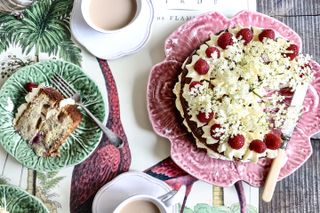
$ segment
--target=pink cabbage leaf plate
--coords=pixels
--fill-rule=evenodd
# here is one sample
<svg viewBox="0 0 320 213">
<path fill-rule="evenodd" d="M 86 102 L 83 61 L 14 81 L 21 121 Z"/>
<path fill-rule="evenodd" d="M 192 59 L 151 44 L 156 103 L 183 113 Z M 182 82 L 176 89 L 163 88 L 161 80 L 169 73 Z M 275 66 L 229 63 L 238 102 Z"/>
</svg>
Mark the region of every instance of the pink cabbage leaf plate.
<svg viewBox="0 0 320 213">
<path fill-rule="evenodd" d="M 197 148 L 193 139 L 182 124 L 182 120 L 175 106 L 175 96 L 172 91 L 174 86 L 181 71 L 181 66 L 183 62 L 199 45 L 208 40 L 210 34 L 216 33 L 227 28 L 239 25 L 247 27 L 252 26 L 263 28 L 270 28 L 274 30 L 281 36 L 292 41 L 301 48 L 301 37 L 290 28 L 281 22 L 275 19 L 261 13 L 246 11 L 242 11 L 230 19 L 217 12 L 211 12 L 195 18 L 180 27 L 167 38 L 165 45 L 166 59 L 152 68 L 149 79 L 147 95 L 148 109 L 149 115 L 153 128 L 157 134 L 163 137 L 168 138 L 171 143 L 171 156 L 174 162 L 184 170 L 194 177 L 212 184 L 224 187 L 232 185 L 237 181 L 242 180 L 253 186 L 259 187 L 263 185 L 272 160 L 265 158 L 261 159 L 256 163 L 247 163 L 210 158 L 205 151 Z M 320 82 L 320 65 L 312 60 L 311 65 L 314 72 L 314 79 L 309 88 L 305 99 L 302 113 L 292 136 L 287 147 L 288 161 L 282 169 L 278 181 L 291 174 L 298 168 L 309 158 L 312 153 L 312 147 L 309 138 L 320 130 L 320 109 L 319 104 Z"/>
</svg>

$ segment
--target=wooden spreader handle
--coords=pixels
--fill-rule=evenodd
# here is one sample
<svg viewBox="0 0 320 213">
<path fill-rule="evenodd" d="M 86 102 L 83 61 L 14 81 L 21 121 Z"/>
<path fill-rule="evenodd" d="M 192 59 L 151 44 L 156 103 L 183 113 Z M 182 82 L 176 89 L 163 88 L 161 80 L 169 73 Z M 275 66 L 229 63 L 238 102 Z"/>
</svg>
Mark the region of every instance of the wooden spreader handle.
<svg viewBox="0 0 320 213">
<path fill-rule="evenodd" d="M 285 149 L 279 149 L 277 157 L 273 160 L 270 170 L 267 177 L 263 192 L 262 197 L 263 201 L 268 202 L 270 202 L 273 196 L 274 191 L 276 186 L 277 180 L 280 173 L 281 168 L 283 167 L 287 160 L 287 157 Z"/>
</svg>

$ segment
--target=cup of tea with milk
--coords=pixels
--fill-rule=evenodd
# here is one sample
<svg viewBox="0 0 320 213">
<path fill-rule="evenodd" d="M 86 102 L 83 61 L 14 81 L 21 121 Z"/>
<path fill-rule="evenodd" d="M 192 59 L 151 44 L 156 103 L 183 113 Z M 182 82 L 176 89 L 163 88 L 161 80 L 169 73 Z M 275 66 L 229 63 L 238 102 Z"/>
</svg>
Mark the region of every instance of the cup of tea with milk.
<svg viewBox="0 0 320 213">
<path fill-rule="evenodd" d="M 121 202 L 120 203 L 113 212 L 114 213 L 165 213 L 172 212 L 172 205 L 176 204 L 179 200 L 181 200 L 184 195 L 186 190 L 185 186 L 181 186 L 179 190 L 172 190 L 160 196 L 155 196 L 143 194 L 137 194 L 129 197 Z"/>
<path fill-rule="evenodd" d="M 141 0 L 82 0 L 81 7 L 81 11 L 84 18 L 87 24 L 93 29 L 102 33 L 113 33 L 124 29 L 130 25 L 135 19 L 139 15 L 141 8 Z"/>
<path fill-rule="evenodd" d="M 118 206 L 114 211 L 113 213 L 167 213 L 167 208 L 165 204 L 163 202 L 156 198 L 149 195 L 135 195 L 131 197 L 130 197 L 122 202 Z"/>
</svg>

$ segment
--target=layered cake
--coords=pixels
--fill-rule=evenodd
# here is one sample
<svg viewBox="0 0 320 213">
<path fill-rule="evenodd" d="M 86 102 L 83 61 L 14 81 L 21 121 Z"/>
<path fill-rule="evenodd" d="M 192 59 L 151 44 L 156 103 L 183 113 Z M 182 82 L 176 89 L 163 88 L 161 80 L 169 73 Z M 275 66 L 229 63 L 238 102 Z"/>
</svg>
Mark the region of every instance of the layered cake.
<svg viewBox="0 0 320 213">
<path fill-rule="evenodd" d="M 32 88 L 25 98 L 26 102 L 19 107 L 13 122 L 15 128 L 19 133 L 23 139 L 28 141 L 35 153 L 39 156 L 52 157 L 59 156 L 59 148 L 79 124 L 82 118 L 82 114 L 81 113 L 74 104 L 74 101 L 70 99 L 65 99 L 61 93 L 55 89 L 50 87 L 45 87 L 40 84 L 37 88 Z"/>
<path fill-rule="evenodd" d="M 298 86 L 310 84 L 312 77 L 312 71 L 309 65 L 310 56 L 300 54 L 298 46 L 277 35 L 272 29 L 263 29 L 252 27 L 239 27 L 230 28 L 211 37 L 204 43 L 189 57 L 185 61 L 178 79 L 173 91 L 176 97 L 176 106 L 183 119 L 183 123 L 193 136 L 198 147 L 206 149 L 208 154 L 213 157 L 233 160 L 248 161 L 256 162 L 259 158 L 264 157 L 275 158 L 282 143 L 281 130 L 287 118 L 294 117 L 300 113 L 293 110 L 288 110 L 292 96 Z"/>
</svg>

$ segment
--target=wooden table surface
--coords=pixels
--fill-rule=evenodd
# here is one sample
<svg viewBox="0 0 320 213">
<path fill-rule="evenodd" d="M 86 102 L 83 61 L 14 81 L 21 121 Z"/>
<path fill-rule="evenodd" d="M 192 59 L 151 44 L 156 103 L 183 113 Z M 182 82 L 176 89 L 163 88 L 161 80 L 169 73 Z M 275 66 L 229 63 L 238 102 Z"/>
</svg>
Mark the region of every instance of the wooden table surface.
<svg viewBox="0 0 320 213">
<path fill-rule="evenodd" d="M 320 139 L 312 139 L 313 153 L 306 163 L 290 176 L 278 183 L 273 199 L 270 203 L 266 203 L 261 200 L 260 199 L 259 212 L 264 213 L 286 213 L 290 212 L 299 213 L 320 213 Z M 301 37 L 303 42 L 303 52 L 312 55 L 314 60 L 320 63 L 320 0 L 257 0 L 257 10 L 275 18 L 285 23 L 298 33 Z"/>
</svg>

